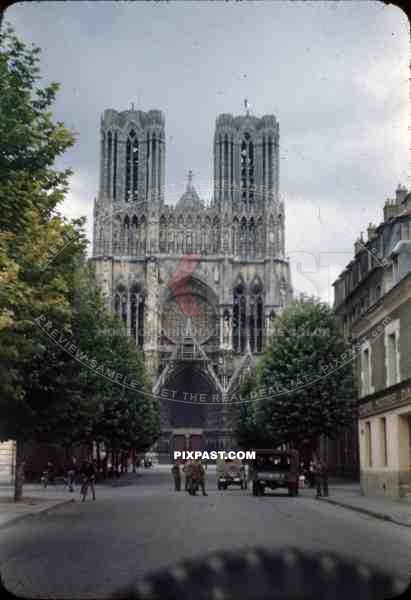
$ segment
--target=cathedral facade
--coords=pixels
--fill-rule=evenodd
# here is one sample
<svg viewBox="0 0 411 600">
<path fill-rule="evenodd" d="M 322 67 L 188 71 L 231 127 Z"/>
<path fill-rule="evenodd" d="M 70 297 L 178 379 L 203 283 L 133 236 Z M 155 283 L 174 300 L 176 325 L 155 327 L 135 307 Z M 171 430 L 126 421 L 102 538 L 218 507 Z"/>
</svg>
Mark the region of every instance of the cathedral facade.
<svg viewBox="0 0 411 600">
<path fill-rule="evenodd" d="M 101 120 L 100 187 L 94 208 L 93 258 L 98 282 L 105 294 L 109 308 L 123 320 L 128 334 L 143 353 L 155 395 L 160 399 L 161 435 L 158 445 L 159 454 L 169 455 L 173 450 L 206 448 L 210 449 L 235 448 L 234 429 L 241 405 L 228 401 L 237 390 L 264 348 L 275 318 L 290 300 L 292 294 L 289 265 L 285 257 L 284 205 L 279 199 L 279 124 L 273 115 L 262 116 L 221 114 L 217 117 L 213 143 L 214 177 L 204 190 L 194 183 L 190 170 L 185 191 L 166 185 L 165 172 L 166 141 L 164 116 L 159 110 L 118 112 L 110 109 L 105 111 Z M 185 310 L 184 294 L 189 295 L 192 311 Z M 167 285 L 178 276 L 180 284 L 175 287 Z"/>
</svg>

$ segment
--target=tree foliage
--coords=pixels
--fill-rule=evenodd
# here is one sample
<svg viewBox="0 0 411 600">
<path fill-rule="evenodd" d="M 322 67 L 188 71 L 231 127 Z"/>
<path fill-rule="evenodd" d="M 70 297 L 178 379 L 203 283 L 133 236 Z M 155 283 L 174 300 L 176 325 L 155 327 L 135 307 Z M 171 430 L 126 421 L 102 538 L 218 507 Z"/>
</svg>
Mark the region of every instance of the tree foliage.
<svg viewBox="0 0 411 600">
<path fill-rule="evenodd" d="M 152 444 L 158 432 L 158 411 L 156 403 L 143 393 L 148 388 L 142 358 L 123 334 L 121 323 L 108 314 L 86 261 L 87 242 L 84 231 L 84 218 L 68 221 L 57 210 L 65 196 L 71 171 L 58 171 L 54 166 L 56 159 L 74 143 L 74 135 L 60 122 L 54 122 L 51 110 L 58 90 L 56 82 L 44 87 L 37 87 L 40 76 L 39 63 L 40 48 L 27 46 L 19 40 L 10 26 L 6 25 L 0 33 L 0 440 L 17 439 L 17 470 L 15 498 L 21 498 L 22 441 L 34 440 L 55 441 L 68 445 L 74 441 L 91 440 L 94 434 L 124 447 L 146 447 Z M 87 367 L 75 353 L 68 353 L 61 339 L 71 339 L 77 350 L 95 354 L 98 360 L 119 370 L 123 369 L 141 384 L 140 390 L 126 390 Z M 52 324 L 51 331 L 40 327 L 45 321 Z"/>
<path fill-rule="evenodd" d="M 340 431 L 353 422 L 354 415 L 352 363 L 340 360 L 347 350 L 332 309 L 324 303 L 301 299 L 288 306 L 276 321 L 275 331 L 259 364 L 253 382 L 248 382 L 247 386 L 254 385 L 256 389 L 265 389 L 267 397 L 257 401 L 245 409 L 238 428 L 240 441 L 244 446 L 268 444 L 275 447 L 285 443 L 300 449 L 306 445 L 313 449 L 320 435 L 335 437 Z"/>
</svg>

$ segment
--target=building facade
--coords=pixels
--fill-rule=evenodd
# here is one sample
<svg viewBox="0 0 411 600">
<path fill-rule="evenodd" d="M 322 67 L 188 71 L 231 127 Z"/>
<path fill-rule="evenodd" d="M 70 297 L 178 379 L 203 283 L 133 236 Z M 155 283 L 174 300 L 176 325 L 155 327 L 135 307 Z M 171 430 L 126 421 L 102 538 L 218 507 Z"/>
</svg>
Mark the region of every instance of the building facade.
<svg viewBox="0 0 411 600">
<path fill-rule="evenodd" d="M 15 464 L 15 441 L 8 441 L 6 442 L 0 443 L 0 483 L 5 483 L 10 484 L 14 480 Z"/>
<path fill-rule="evenodd" d="M 285 257 L 284 206 L 279 200 L 279 124 L 273 115 L 262 116 L 222 114 L 217 118 L 213 143 L 214 178 L 208 189 L 209 200 L 202 199 L 189 171 L 188 181 L 177 202 L 172 202 L 178 189 L 165 183 L 165 121 L 161 111 L 122 111 L 106 110 L 101 121 L 100 188 L 94 207 L 93 259 L 98 282 L 105 294 L 108 306 L 122 318 L 128 333 L 143 352 L 156 395 L 160 398 L 162 431 L 158 446 L 159 453 L 167 455 L 175 449 L 236 447 L 233 433 L 238 407 L 224 403 L 224 398 L 237 389 L 245 372 L 253 367 L 256 357 L 262 352 L 274 320 L 292 297 L 289 265 Z M 198 308 L 191 314 L 184 313 L 180 292 L 167 286 L 184 255 L 184 269 L 192 274 L 186 286 L 180 286 L 181 294 L 188 293 Z"/>
<path fill-rule="evenodd" d="M 364 494 L 398 497 L 411 493 L 411 244 L 411 195 L 404 187 L 398 186 L 394 200 L 387 200 L 384 209 L 384 221 L 377 227 L 369 226 L 368 231 L 368 241 L 358 240 L 355 246 L 355 256 L 335 283 L 335 304 L 346 334 L 359 351 L 355 359 L 355 367 L 358 403 L 358 430 L 361 485 Z"/>
</svg>

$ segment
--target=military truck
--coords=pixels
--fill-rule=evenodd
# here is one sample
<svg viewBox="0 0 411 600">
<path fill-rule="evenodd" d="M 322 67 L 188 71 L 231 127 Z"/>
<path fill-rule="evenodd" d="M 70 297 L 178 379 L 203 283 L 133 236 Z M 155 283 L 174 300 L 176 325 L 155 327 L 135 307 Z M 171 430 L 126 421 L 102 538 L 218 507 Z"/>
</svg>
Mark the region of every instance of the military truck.
<svg viewBox="0 0 411 600">
<path fill-rule="evenodd" d="M 218 459 L 216 467 L 217 475 L 217 484 L 218 490 L 225 490 L 231 486 L 238 486 L 242 489 L 247 489 L 247 477 L 245 467 L 242 460 L 235 458 L 237 459 Z"/>
</svg>

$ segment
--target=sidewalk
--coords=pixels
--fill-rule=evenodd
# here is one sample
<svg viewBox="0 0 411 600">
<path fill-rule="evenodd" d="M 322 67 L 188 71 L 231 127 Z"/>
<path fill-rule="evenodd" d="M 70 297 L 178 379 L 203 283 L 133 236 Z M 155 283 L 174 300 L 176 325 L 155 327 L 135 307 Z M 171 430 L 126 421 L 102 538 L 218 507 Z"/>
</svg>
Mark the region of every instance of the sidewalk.
<svg viewBox="0 0 411 600">
<path fill-rule="evenodd" d="M 11 523 L 31 515 L 48 511 L 58 506 L 75 501 L 72 494 L 63 488 L 58 490 L 50 488 L 45 490 L 38 485 L 32 484 L 25 484 L 23 488 L 23 499 L 16 504 L 13 500 L 14 489 L 12 485 L 6 485 L 4 484 L 0 486 L 0 529 L 7 526 Z"/>
<path fill-rule="evenodd" d="M 399 499 L 384 498 L 363 496 L 360 489 L 360 485 L 355 483 L 351 484 L 343 484 L 329 485 L 329 497 L 325 498 L 320 498 L 321 501 L 340 506 L 384 520 L 392 522 L 404 526 L 411 527 L 411 497 Z"/>
</svg>

